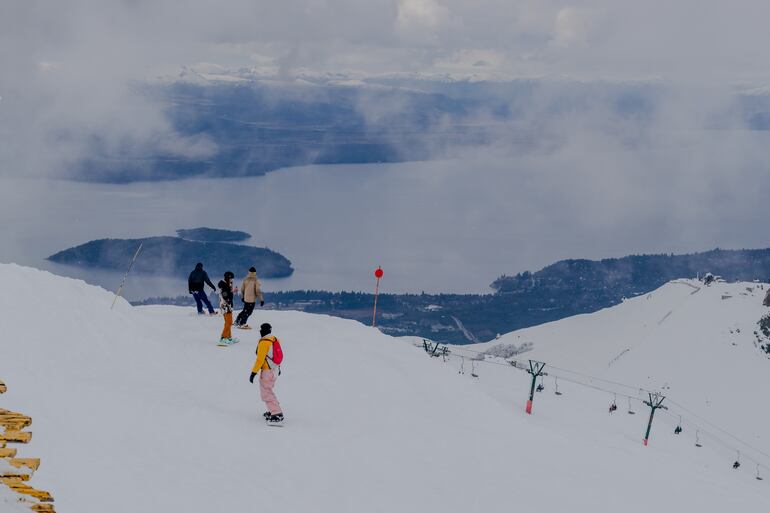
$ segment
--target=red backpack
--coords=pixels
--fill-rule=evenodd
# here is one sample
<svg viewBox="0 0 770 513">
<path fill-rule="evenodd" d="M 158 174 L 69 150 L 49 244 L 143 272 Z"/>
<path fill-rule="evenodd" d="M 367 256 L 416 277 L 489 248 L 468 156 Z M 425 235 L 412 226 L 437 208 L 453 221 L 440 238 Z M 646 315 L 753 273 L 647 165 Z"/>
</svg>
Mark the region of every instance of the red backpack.
<svg viewBox="0 0 770 513">
<path fill-rule="evenodd" d="M 267 355 L 268 364 L 271 369 L 275 366 L 281 367 L 280 366 L 283 360 L 283 354 L 281 346 L 279 341 L 276 336 L 275 339 L 272 343 L 272 346 Z"/>
</svg>

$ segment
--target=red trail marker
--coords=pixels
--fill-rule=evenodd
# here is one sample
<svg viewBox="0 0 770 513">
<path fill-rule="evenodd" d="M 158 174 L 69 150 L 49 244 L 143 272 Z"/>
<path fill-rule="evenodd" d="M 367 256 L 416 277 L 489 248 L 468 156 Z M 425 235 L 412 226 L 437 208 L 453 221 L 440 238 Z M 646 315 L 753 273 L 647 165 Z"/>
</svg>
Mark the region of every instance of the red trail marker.
<svg viewBox="0 0 770 513">
<path fill-rule="evenodd" d="M 380 279 L 384 276 L 384 272 L 381 267 L 378 266 L 374 273 L 376 278 L 375 293 L 373 313 L 372 327 L 376 327 L 376 320 L 377 306 L 379 285 Z"/>
</svg>

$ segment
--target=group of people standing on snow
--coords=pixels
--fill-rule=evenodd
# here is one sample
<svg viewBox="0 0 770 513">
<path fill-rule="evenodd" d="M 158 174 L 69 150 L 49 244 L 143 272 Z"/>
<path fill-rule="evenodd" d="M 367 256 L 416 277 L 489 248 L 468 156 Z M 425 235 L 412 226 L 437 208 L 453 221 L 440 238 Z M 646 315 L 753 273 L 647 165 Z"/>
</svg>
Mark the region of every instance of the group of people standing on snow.
<svg viewBox="0 0 770 513">
<path fill-rule="evenodd" d="M 224 318 L 225 323 L 220 340 L 220 345 L 228 345 L 238 341 L 232 337 L 231 328 L 233 324 L 232 314 L 234 307 L 234 297 L 239 291 L 244 305 L 235 322 L 235 327 L 243 329 L 252 329 L 247 323 L 250 316 L 253 312 L 257 301 L 264 307 L 264 299 L 255 268 L 251 267 L 242 282 L 240 289 L 234 285 L 235 274 L 230 271 L 225 272 L 223 278 L 218 284 L 218 288 L 214 286 L 205 270 L 202 263 L 197 263 L 194 270 L 190 274 L 188 280 L 188 292 L 193 295 L 199 316 L 204 314 L 203 308 L 205 304 L 209 315 L 217 315 L 210 302 L 205 291 L 205 285 L 210 286 L 220 297 L 220 311 Z"/>
<path fill-rule="evenodd" d="M 224 273 L 224 278 L 218 284 L 220 299 L 220 309 L 224 318 L 224 327 L 220 339 L 220 345 L 229 345 L 238 341 L 232 337 L 231 328 L 233 324 L 234 295 L 240 291 L 241 298 L 244 306 L 235 321 L 235 327 L 242 329 L 252 329 L 247 323 L 250 316 L 253 312 L 257 301 L 264 307 L 264 299 L 257 276 L 255 267 L 251 267 L 247 275 L 243 280 L 240 289 L 234 285 L 234 274 L 229 271 Z"/>
<path fill-rule="evenodd" d="M 205 284 L 218 292 L 220 300 L 220 308 L 224 321 L 224 326 L 220 336 L 218 346 L 229 346 L 238 342 L 237 338 L 232 337 L 234 298 L 239 291 L 244 307 L 235 319 L 235 326 L 240 329 L 251 329 L 248 320 L 259 300 L 260 306 L 264 306 L 264 299 L 255 268 L 251 267 L 242 282 L 240 289 L 234 285 L 235 274 L 230 271 L 225 272 L 222 280 L 218 281 L 218 290 L 212 283 L 202 264 L 198 262 L 188 279 L 188 290 L 195 300 L 198 314 L 204 315 L 203 306 L 205 305 L 209 315 L 217 315 L 205 292 Z M 280 373 L 280 367 L 283 357 L 280 341 L 272 334 L 272 326 L 268 323 L 263 323 L 260 327 L 260 337 L 256 352 L 257 356 L 249 380 L 253 384 L 255 376 L 259 373 L 260 394 L 268 409 L 263 415 L 267 423 L 274 424 L 282 423 L 284 416 L 273 388 Z"/>
</svg>

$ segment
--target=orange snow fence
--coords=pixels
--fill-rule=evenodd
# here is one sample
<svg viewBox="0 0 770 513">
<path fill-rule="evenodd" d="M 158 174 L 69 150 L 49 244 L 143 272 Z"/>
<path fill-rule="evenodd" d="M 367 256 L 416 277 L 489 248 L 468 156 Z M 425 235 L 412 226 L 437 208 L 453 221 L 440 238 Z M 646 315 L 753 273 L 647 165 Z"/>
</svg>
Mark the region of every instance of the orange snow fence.
<svg viewBox="0 0 770 513">
<path fill-rule="evenodd" d="M 27 416 L 0 408 L 0 425 L 13 430 L 20 430 L 31 425 L 32 419 Z"/>
<path fill-rule="evenodd" d="M 30 510 L 39 513 L 55 513 L 52 496 L 49 492 L 33 488 L 28 483 L 34 473 L 40 466 L 40 458 L 16 458 L 17 452 L 15 448 L 6 447 L 7 444 L 26 444 L 32 439 L 32 432 L 22 431 L 33 423 L 31 417 L 15 412 L 0 408 L 0 458 L 9 464 L 0 471 L 0 485 L 4 485 L 21 496 L 19 502 L 29 506 Z M 7 388 L 4 382 L 0 381 L 0 393 L 5 393 Z"/>
</svg>

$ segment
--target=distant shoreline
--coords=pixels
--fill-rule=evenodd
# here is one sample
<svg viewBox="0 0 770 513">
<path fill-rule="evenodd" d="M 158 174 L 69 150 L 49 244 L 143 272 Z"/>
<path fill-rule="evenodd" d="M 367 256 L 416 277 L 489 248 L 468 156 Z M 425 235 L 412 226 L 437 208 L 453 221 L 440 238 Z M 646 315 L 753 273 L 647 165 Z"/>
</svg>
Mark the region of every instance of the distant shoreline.
<svg viewBox="0 0 770 513">
<path fill-rule="evenodd" d="M 498 278 L 491 286 L 496 292 L 484 294 L 380 294 L 378 326 L 383 332 L 393 335 L 415 335 L 446 343 L 462 344 L 484 342 L 494 339 L 499 334 L 613 306 L 628 298 L 648 293 L 673 280 L 701 278 L 709 273 L 733 282 L 766 282 L 770 280 L 770 249 L 742 250 L 715 250 L 684 255 L 663 254 L 651 255 L 633 255 L 616 259 L 592 260 L 562 260 L 533 273 L 527 272 Z M 331 292 L 319 290 L 296 290 L 280 292 L 266 292 L 267 307 L 283 310 L 298 310 L 347 318 L 370 325 L 374 294 L 359 292 Z M 132 304 L 161 304 L 192 305 L 190 296 L 149 298 Z"/>
</svg>

